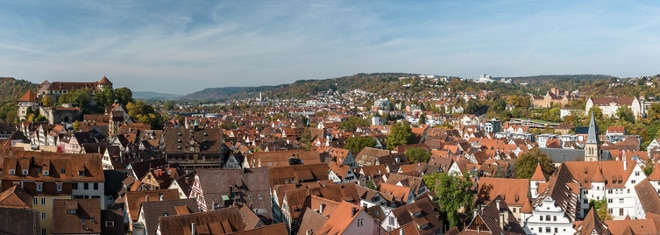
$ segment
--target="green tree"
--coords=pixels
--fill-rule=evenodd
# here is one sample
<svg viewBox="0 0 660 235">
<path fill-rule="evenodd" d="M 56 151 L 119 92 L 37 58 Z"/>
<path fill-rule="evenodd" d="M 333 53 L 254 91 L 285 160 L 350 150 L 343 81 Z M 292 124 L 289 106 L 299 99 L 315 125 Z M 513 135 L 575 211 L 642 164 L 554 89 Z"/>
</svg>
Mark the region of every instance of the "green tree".
<svg viewBox="0 0 660 235">
<path fill-rule="evenodd" d="M 601 120 L 603 117 L 603 112 L 601 108 L 597 106 L 592 106 L 589 111 L 587 117 L 590 117 L 592 113 L 593 113 L 596 120 Z"/>
<path fill-rule="evenodd" d="M 300 137 L 300 143 L 308 152 L 311 148 L 311 132 L 308 127 L 303 130 L 303 132 Z"/>
<path fill-rule="evenodd" d="M 349 150 L 349 151 L 353 153 L 357 153 L 361 151 L 364 147 L 374 147 L 376 143 L 374 137 L 364 136 L 353 136 L 347 138 L 344 148 Z"/>
<path fill-rule="evenodd" d="M 660 103 L 652 103 L 648 110 L 648 119 L 652 120 L 650 121 L 660 120 Z"/>
<path fill-rule="evenodd" d="M 401 122 L 397 122 L 391 126 L 390 132 L 385 141 L 387 146 L 387 150 L 393 150 L 395 147 L 408 144 L 413 136 L 411 126 L 406 123 Z"/>
<path fill-rule="evenodd" d="M 130 117 L 135 120 L 139 122 L 151 125 L 152 129 L 158 129 L 162 128 L 162 117 L 160 113 L 156 112 L 152 106 L 148 104 L 141 100 L 134 102 L 129 102 L 126 106 L 127 111 Z"/>
<path fill-rule="evenodd" d="M 107 87 L 101 91 L 96 93 L 93 99 L 94 99 L 95 104 L 100 107 L 105 107 L 112 104 L 114 101 L 114 97 L 112 89 L 111 89 Z"/>
<path fill-rule="evenodd" d="M 168 100 L 163 103 L 163 109 L 166 110 L 172 110 L 174 108 L 175 104 L 176 103 L 172 100 Z"/>
<path fill-rule="evenodd" d="M 425 114 L 420 114 L 418 121 L 418 123 L 419 125 L 426 124 L 427 119 Z"/>
<path fill-rule="evenodd" d="M 516 161 L 516 177 L 520 179 L 527 179 L 531 177 L 534 173 L 537 165 L 540 161 L 543 172 L 547 175 L 552 174 L 555 170 L 552 159 L 546 154 L 540 151 L 539 148 L 534 148 L 528 152 L 521 155 Z"/>
<path fill-rule="evenodd" d="M 373 190 L 377 190 L 377 188 L 373 180 L 370 179 L 366 181 L 365 186 L 366 187 Z"/>
<path fill-rule="evenodd" d="M 75 132 L 76 130 L 76 132 L 80 130 L 80 124 L 78 120 L 75 120 L 73 123 L 73 128 Z"/>
<path fill-rule="evenodd" d="M 633 112 L 631 108 L 626 106 L 622 106 L 618 108 L 616 113 L 619 119 L 630 123 L 634 123 L 635 121 L 635 117 Z"/>
<path fill-rule="evenodd" d="M 46 94 L 42 97 L 41 101 L 41 105 L 45 107 L 52 107 L 54 105 L 54 101 L 52 97 L 50 95 Z"/>
<path fill-rule="evenodd" d="M 115 98 L 120 104 L 124 105 L 128 104 L 130 102 L 134 102 L 134 100 L 132 96 L 132 92 L 129 88 L 123 87 L 122 88 L 118 88 L 113 91 L 114 98 L 113 101 L 114 102 Z"/>
<path fill-rule="evenodd" d="M 589 201 L 589 205 L 595 209 L 597 214 L 601 220 L 611 220 L 612 218 L 608 213 L 608 203 L 606 199 L 598 200 L 593 200 L 593 199 Z"/>
<path fill-rule="evenodd" d="M 355 131 L 357 127 L 364 126 L 369 126 L 369 121 L 365 119 L 362 119 L 358 117 L 354 116 L 350 116 L 347 120 L 342 121 L 339 125 L 339 128 L 343 130 L 354 131 Z"/>
<path fill-rule="evenodd" d="M 420 162 L 427 163 L 429 160 L 431 156 L 431 152 L 423 148 L 417 147 L 413 147 L 415 148 L 407 148 L 405 152 L 406 157 L 410 163 L 416 163 Z"/>
<path fill-rule="evenodd" d="M 472 185 L 470 178 L 466 175 L 462 177 L 454 177 L 444 173 L 435 173 L 423 176 L 423 180 L 430 189 L 433 189 L 437 196 L 436 203 L 440 209 L 441 214 L 445 224 L 449 224 L 450 227 L 459 226 L 471 218 L 472 209 L 474 206 L 474 193 L 471 189 Z"/>
</svg>

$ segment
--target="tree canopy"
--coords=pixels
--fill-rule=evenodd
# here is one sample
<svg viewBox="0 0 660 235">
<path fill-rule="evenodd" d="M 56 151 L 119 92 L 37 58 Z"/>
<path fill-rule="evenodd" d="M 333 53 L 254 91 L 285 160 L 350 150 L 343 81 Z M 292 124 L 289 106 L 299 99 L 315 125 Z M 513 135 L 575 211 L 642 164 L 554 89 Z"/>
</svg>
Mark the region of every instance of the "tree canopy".
<svg viewBox="0 0 660 235">
<path fill-rule="evenodd" d="M 148 104 L 141 100 L 134 102 L 130 102 L 126 105 L 127 111 L 130 117 L 140 122 L 151 125 L 152 129 L 158 129 L 162 128 L 162 117 L 160 113 L 156 112 L 152 106 Z"/>
<path fill-rule="evenodd" d="M 352 136 L 347 139 L 344 148 L 349 150 L 350 152 L 355 153 L 359 152 L 365 147 L 374 147 L 376 143 L 374 137 L 364 136 Z"/>
<path fill-rule="evenodd" d="M 409 144 L 412 137 L 413 136 L 411 126 L 406 123 L 401 122 L 397 122 L 391 126 L 390 132 L 386 139 L 387 150 L 392 150 L 397 146 Z"/>
<path fill-rule="evenodd" d="M 434 191 L 436 193 L 437 197 L 436 203 L 440 209 L 445 224 L 449 224 L 450 227 L 459 226 L 471 218 L 472 210 L 474 206 L 474 193 L 471 189 L 472 183 L 469 176 L 465 176 L 461 178 L 451 176 L 444 172 L 442 173 L 435 173 L 423 176 L 423 180 L 429 189 Z"/>
<path fill-rule="evenodd" d="M 516 161 L 516 177 L 522 179 L 526 179 L 531 178 L 535 171 L 537 165 L 540 161 L 543 172 L 547 175 L 551 175 L 555 170 L 552 159 L 546 154 L 540 151 L 539 148 L 534 148 L 528 152 L 521 155 Z"/>
<path fill-rule="evenodd" d="M 407 148 L 405 152 L 406 157 L 410 163 L 419 163 L 421 162 L 426 163 L 430 160 L 431 152 L 423 148 L 419 147 L 415 147 L 413 148 Z"/>
</svg>

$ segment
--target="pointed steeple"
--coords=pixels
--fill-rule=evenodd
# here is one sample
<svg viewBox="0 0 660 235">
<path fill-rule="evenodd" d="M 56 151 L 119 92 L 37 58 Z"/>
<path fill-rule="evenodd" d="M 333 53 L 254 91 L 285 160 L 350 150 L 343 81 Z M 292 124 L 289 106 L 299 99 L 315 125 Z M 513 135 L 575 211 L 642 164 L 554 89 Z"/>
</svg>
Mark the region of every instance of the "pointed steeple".
<svg viewBox="0 0 660 235">
<path fill-rule="evenodd" d="M 585 153 L 585 161 L 600 161 L 600 146 L 598 138 L 598 130 L 594 115 L 592 112 L 591 116 L 587 136 L 584 149 Z"/>
<path fill-rule="evenodd" d="M 598 130 L 595 119 L 594 115 L 592 112 L 590 119 L 589 127 L 588 132 L 586 143 L 589 144 L 599 144 L 598 137 Z"/>
</svg>

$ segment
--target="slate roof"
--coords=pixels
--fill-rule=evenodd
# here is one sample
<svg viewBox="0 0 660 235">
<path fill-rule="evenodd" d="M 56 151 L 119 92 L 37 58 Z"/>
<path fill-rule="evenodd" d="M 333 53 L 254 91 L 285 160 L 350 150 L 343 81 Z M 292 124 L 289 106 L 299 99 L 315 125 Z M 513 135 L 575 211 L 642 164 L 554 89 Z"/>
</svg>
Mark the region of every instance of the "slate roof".
<svg viewBox="0 0 660 235">
<path fill-rule="evenodd" d="M 247 206 L 253 204 L 267 209 L 268 212 L 264 215 L 268 218 L 272 218 L 271 213 L 271 203 L 269 177 L 269 168 L 263 167 L 262 168 L 240 169 L 197 169 L 196 176 L 199 180 L 206 204 L 206 208 L 213 209 L 216 202 L 219 206 L 224 207 L 223 196 L 227 197 L 231 197 L 231 193 L 235 193 L 241 203 L 246 203 Z M 263 199 L 259 199 L 259 193 Z"/>
<path fill-rule="evenodd" d="M 180 199 L 177 190 L 173 189 L 162 189 L 160 190 L 136 191 L 131 191 L 126 193 L 125 200 L 127 204 L 128 209 L 128 213 L 133 222 L 137 221 L 142 202 L 156 201 L 160 200 L 160 195 L 164 196 L 164 200 L 169 200 Z"/>
<path fill-rule="evenodd" d="M 391 212 L 398 222 L 400 224 L 414 223 L 419 230 L 421 234 L 435 234 L 437 231 L 442 229 L 442 224 L 435 212 L 439 210 L 429 197 L 422 197 L 416 201 L 410 204 L 406 205 L 394 209 L 393 208 Z"/>
<path fill-rule="evenodd" d="M 482 234 L 480 233 L 489 234 L 525 234 L 524 231 L 514 215 L 511 211 L 506 202 L 503 201 L 500 197 L 496 197 L 481 210 L 461 234 Z"/>
</svg>

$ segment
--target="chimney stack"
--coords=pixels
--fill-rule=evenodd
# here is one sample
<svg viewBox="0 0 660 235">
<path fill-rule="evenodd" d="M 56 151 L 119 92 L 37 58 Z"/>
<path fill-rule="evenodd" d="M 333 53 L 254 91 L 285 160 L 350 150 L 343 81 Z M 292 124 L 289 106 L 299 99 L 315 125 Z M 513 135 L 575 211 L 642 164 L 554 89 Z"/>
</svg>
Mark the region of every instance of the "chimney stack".
<svg viewBox="0 0 660 235">
<path fill-rule="evenodd" d="M 322 214 L 324 210 L 325 206 L 324 202 L 323 204 L 322 202 L 319 207 L 319 213 L 321 213 Z"/>
</svg>

